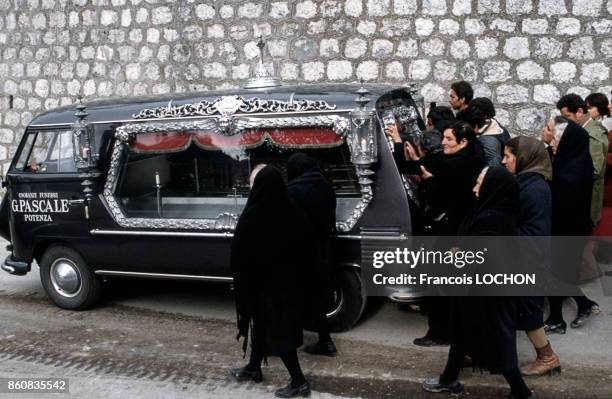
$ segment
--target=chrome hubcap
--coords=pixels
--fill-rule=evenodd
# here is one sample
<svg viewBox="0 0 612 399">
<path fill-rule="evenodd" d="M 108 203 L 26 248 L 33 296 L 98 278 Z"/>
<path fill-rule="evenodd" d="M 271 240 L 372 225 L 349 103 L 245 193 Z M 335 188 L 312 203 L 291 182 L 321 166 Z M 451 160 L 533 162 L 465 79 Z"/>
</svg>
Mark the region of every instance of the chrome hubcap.
<svg viewBox="0 0 612 399">
<path fill-rule="evenodd" d="M 70 259 L 61 258 L 54 261 L 50 269 L 50 276 L 51 282 L 56 292 L 65 297 L 70 298 L 77 296 L 81 292 L 82 286 L 81 277 L 77 267 Z"/>
</svg>

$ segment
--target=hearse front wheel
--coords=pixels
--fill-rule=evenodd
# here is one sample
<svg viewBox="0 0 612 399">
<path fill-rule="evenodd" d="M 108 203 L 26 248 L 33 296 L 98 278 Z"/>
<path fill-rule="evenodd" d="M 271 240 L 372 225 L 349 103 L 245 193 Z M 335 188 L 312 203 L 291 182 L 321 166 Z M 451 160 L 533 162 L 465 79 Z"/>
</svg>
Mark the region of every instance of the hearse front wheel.
<svg viewBox="0 0 612 399">
<path fill-rule="evenodd" d="M 82 310 L 93 306 L 99 299 L 101 292 L 101 279 L 92 272 L 81 255 L 69 247 L 56 245 L 49 248 L 44 254 L 39 264 L 42 285 L 52 301 L 61 308 L 73 310 Z"/>
<path fill-rule="evenodd" d="M 346 331 L 352 328 L 360 318 L 366 305 L 366 295 L 358 269 L 342 267 L 336 271 L 333 281 L 333 294 L 334 298 L 332 307 L 327 314 L 332 332 L 339 332 Z"/>
</svg>

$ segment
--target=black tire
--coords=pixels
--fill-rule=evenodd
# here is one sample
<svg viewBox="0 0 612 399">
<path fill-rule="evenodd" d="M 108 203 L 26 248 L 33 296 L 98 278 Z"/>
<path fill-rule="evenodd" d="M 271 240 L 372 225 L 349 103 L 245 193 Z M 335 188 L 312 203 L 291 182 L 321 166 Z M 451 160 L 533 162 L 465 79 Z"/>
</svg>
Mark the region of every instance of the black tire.
<svg viewBox="0 0 612 399">
<path fill-rule="evenodd" d="M 367 301 L 367 297 L 362 282 L 359 269 L 345 267 L 341 267 L 336 272 L 334 278 L 334 304 L 328 313 L 328 319 L 332 332 L 341 332 L 349 330 L 359 321 L 365 307 Z"/>
<path fill-rule="evenodd" d="M 80 254 L 67 246 L 56 245 L 47 249 L 39 263 L 41 282 L 49 298 L 58 306 L 65 309 L 74 310 L 83 310 L 92 307 L 98 302 L 101 295 L 102 287 L 102 282 L 100 278 L 94 274 Z M 62 263 L 71 267 L 75 270 L 80 282 L 78 290 L 67 292 L 62 291 L 59 286 L 51 276 L 51 270 L 56 268 Z"/>
</svg>

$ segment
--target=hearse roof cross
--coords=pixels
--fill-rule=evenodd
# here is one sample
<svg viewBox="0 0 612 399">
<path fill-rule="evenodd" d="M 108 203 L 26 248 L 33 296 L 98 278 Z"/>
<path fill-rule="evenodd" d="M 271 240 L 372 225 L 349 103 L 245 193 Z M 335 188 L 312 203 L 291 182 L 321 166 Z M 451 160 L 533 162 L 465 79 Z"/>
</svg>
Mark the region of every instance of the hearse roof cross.
<svg viewBox="0 0 612 399">
<path fill-rule="evenodd" d="M 279 78 L 275 76 L 268 70 L 264 64 L 264 49 L 266 45 L 262 35 L 260 35 L 256 44 L 259 49 L 260 57 L 259 61 L 255 67 L 254 77 L 250 79 L 244 84 L 243 88 L 260 88 L 273 87 L 282 86 Z"/>
</svg>

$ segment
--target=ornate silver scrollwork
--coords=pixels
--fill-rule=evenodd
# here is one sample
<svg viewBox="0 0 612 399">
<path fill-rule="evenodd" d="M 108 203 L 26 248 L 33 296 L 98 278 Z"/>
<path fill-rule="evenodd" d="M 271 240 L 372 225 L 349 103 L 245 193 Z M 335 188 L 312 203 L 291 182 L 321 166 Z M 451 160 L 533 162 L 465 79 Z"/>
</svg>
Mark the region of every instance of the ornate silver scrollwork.
<svg viewBox="0 0 612 399">
<path fill-rule="evenodd" d="M 126 124 L 116 129 L 115 136 L 118 140 L 124 143 L 130 142 L 137 134 L 163 132 L 177 132 L 191 130 L 202 130 L 221 133 L 218 127 L 218 123 L 213 119 L 203 119 L 205 120 L 191 121 L 164 122 L 140 123 Z"/>
<path fill-rule="evenodd" d="M 143 133 L 147 133 L 181 131 L 191 131 L 202 130 L 227 136 L 239 134 L 245 130 L 252 129 L 302 127 L 328 127 L 333 129 L 335 133 L 342 137 L 346 137 L 349 131 L 349 123 L 348 118 L 337 115 L 320 115 L 316 116 L 264 118 L 245 117 L 235 118 L 231 130 L 226 130 L 224 125 L 216 118 L 193 121 L 159 122 L 126 124 L 120 127 L 116 130 L 115 137 L 123 142 L 129 142 L 138 134 Z"/>
<path fill-rule="evenodd" d="M 103 196 L 111 212 L 111 215 L 118 225 L 124 228 L 173 229 L 225 231 L 234 231 L 239 215 L 227 212 L 219 215 L 213 219 L 127 218 L 115 196 L 116 186 L 121 170 L 121 165 L 127 153 L 129 142 L 139 134 L 160 132 L 200 130 L 206 130 L 224 133 L 218 126 L 214 118 L 194 121 L 162 122 L 138 123 L 128 124 L 118 127 L 115 133 L 116 140 L 112 152 L 109 170 L 104 188 Z M 339 115 L 321 115 L 314 116 L 271 118 L 237 118 L 232 134 L 251 128 L 313 127 L 331 127 L 339 136 L 346 137 L 350 134 L 349 119 Z M 373 197 L 371 184 L 364 184 L 364 180 L 361 175 L 363 170 L 357 169 L 362 196 L 349 217 L 345 220 L 337 220 L 337 229 L 342 232 L 350 231 L 355 225 L 367 207 Z"/>
<path fill-rule="evenodd" d="M 293 117 L 267 118 L 265 119 L 259 118 L 237 118 L 235 121 L 235 132 L 239 133 L 247 129 L 266 128 L 308 127 L 329 127 L 333 129 L 335 133 L 342 137 L 346 137 L 350 131 L 348 118 L 336 115 L 323 115 L 321 116 Z"/>
<path fill-rule="evenodd" d="M 332 110 L 336 109 L 336 105 L 331 105 L 322 100 L 294 100 L 290 101 L 268 100 L 257 98 L 246 99 L 241 96 L 226 96 L 218 98 L 212 102 L 204 100 L 198 103 L 173 106 L 171 100 L 167 106 L 150 109 L 145 109 L 133 115 L 134 119 L 169 118 L 200 116 L 206 116 L 219 114 L 224 118 L 228 118 L 237 113 L 301 112 L 306 111 L 315 111 Z"/>
<path fill-rule="evenodd" d="M 336 229 L 340 232 L 347 232 L 351 230 L 356 224 L 363 214 L 365 210 L 371 201 L 373 195 L 371 185 L 364 185 L 360 183 L 362 196 L 361 197 L 361 201 L 356 205 L 351 214 L 346 220 L 336 222 Z"/>
</svg>

